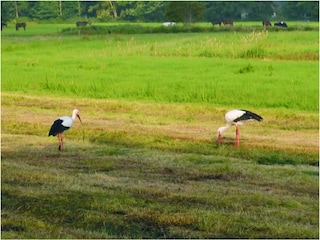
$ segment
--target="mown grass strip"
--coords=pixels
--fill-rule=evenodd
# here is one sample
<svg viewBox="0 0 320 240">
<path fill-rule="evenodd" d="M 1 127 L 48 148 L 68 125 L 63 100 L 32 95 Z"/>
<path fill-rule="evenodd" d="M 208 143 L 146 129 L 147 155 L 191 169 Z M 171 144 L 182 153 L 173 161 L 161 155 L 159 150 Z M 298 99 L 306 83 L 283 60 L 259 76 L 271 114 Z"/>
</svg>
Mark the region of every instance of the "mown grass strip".
<svg viewBox="0 0 320 240">
<path fill-rule="evenodd" d="M 153 150 L 142 148 L 128 148 L 111 144 L 107 146 L 87 143 L 83 146 L 79 143 L 70 143 L 68 152 L 60 155 L 55 148 L 44 148 L 37 146 L 36 140 L 43 142 L 43 137 L 36 137 L 32 146 L 20 148 L 20 151 L 8 151 L 8 145 L 3 143 L 5 149 L 2 154 L 2 204 L 4 212 L 2 218 L 3 236 L 21 238 L 34 236 L 55 237 L 123 237 L 127 238 L 202 237 L 278 237 L 313 237 L 317 235 L 318 206 L 317 202 L 318 190 L 318 175 L 306 174 L 306 171 L 317 171 L 317 168 L 301 166 L 258 165 L 240 158 L 224 158 L 218 155 L 204 155 Z M 118 148 L 118 154 L 107 155 L 113 148 Z M 11 137 L 5 135 L 5 142 L 10 142 Z M 26 140 L 30 137 L 19 135 Z M 14 142 L 17 147 L 22 142 Z M 101 156 L 101 151 L 107 153 Z M 34 231 L 39 227 L 39 232 Z"/>
</svg>

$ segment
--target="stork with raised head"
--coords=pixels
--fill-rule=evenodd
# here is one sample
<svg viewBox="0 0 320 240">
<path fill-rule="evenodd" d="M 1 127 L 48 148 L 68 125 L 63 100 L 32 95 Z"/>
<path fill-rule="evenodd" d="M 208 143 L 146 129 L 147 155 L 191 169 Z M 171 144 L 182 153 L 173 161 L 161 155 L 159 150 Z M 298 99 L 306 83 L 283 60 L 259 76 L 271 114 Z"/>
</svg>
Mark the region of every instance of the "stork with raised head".
<svg viewBox="0 0 320 240">
<path fill-rule="evenodd" d="M 63 152 L 64 150 L 63 144 L 63 140 L 62 133 L 67 130 L 70 129 L 74 122 L 76 118 L 77 117 L 80 121 L 82 123 L 79 113 L 79 111 L 78 109 L 74 109 L 72 115 L 72 117 L 67 116 L 63 116 L 54 121 L 49 132 L 49 135 L 47 136 L 56 136 L 57 134 L 59 141 L 59 150 Z"/>
<path fill-rule="evenodd" d="M 226 125 L 219 128 L 218 131 L 218 144 L 222 144 L 222 133 L 233 125 L 237 126 L 236 127 L 236 136 L 234 144 L 236 146 L 240 146 L 240 133 L 239 128 L 238 126 L 242 125 L 246 122 L 255 120 L 259 121 L 263 121 L 262 117 L 252 112 L 245 110 L 230 110 L 232 111 L 228 111 L 225 115 Z"/>
</svg>

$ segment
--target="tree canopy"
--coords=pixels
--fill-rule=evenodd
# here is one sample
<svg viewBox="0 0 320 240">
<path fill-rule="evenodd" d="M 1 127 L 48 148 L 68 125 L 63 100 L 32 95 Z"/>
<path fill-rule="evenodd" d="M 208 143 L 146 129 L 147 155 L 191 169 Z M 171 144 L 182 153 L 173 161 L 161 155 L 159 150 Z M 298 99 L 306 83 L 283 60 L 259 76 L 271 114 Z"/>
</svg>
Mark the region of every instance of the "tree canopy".
<svg viewBox="0 0 320 240">
<path fill-rule="evenodd" d="M 87 18 L 94 18 L 98 21 L 104 22 L 111 21 L 138 21 L 151 22 L 172 21 L 190 23 L 201 21 L 210 21 L 218 19 L 249 20 L 310 20 L 319 21 L 319 1 L 248 1 L 240 2 L 236 1 L 232 2 L 226 1 L 164 1 L 63 1 L 59 1 L 1 1 L 1 22 L 7 22 L 21 18 L 25 18 L 35 21 L 56 20 L 63 21 Z"/>
</svg>

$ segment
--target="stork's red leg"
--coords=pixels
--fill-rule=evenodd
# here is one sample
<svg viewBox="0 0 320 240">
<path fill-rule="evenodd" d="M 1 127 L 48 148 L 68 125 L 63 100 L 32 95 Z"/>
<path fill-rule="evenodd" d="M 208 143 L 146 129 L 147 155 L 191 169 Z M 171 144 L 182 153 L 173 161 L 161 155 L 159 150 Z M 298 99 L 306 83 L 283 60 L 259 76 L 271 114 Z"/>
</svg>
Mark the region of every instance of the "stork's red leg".
<svg viewBox="0 0 320 240">
<path fill-rule="evenodd" d="M 57 135 L 59 142 L 59 148 L 58 148 L 60 152 L 61 150 L 61 140 L 60 133 L 57 134 Z"/>
<path fill-rule="evenodd" d="M 61 133 L 61 149 L 62 153 L 64 150 L 63 141 L 63 137 Z"/>
<path fill-rule="evenodd" d="M 59 145 L 59 150 L 62 151 L 63 151 L 63 144 L 62 133 L 58 133 Z"/>
<path fill-rule="evenodd" d="M 234 144 L 234 146 L 239 147 L 240 145 L 240 132 L 238 127 L 236 124 L 236 136 Z"/>
<path fill-rule="evenodd" d="M 221 146 L 222 142 L 222 137 L 221 133 L 219 133 L 218 138 L 218 144 L 220 144 Z"/>
</svg>

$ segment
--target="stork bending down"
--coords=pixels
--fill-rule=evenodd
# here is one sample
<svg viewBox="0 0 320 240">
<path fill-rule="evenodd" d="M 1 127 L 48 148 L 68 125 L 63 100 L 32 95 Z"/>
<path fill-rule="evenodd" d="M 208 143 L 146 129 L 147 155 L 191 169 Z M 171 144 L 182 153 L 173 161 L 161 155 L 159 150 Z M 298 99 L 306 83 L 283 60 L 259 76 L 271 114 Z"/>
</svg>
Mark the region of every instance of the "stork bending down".
<svg viewBox="0 0 320 240">
<path fill-rule="evenodd" d="M 238 126 L 242 125 L 246 122 L 254 120 L 260 121 L 264 121 L 262 117 L 252 112 L 245 110 L 231 110 L 225 114 L 226 125 L 219 128 L 218 131 L 218 144 L 222 144 L 222 133 L 233 125 L 237 126 L 236 127 L 236 136 L 234 144 L 236 146 L 240 146 L 240 131 Z"/>
</svg>

